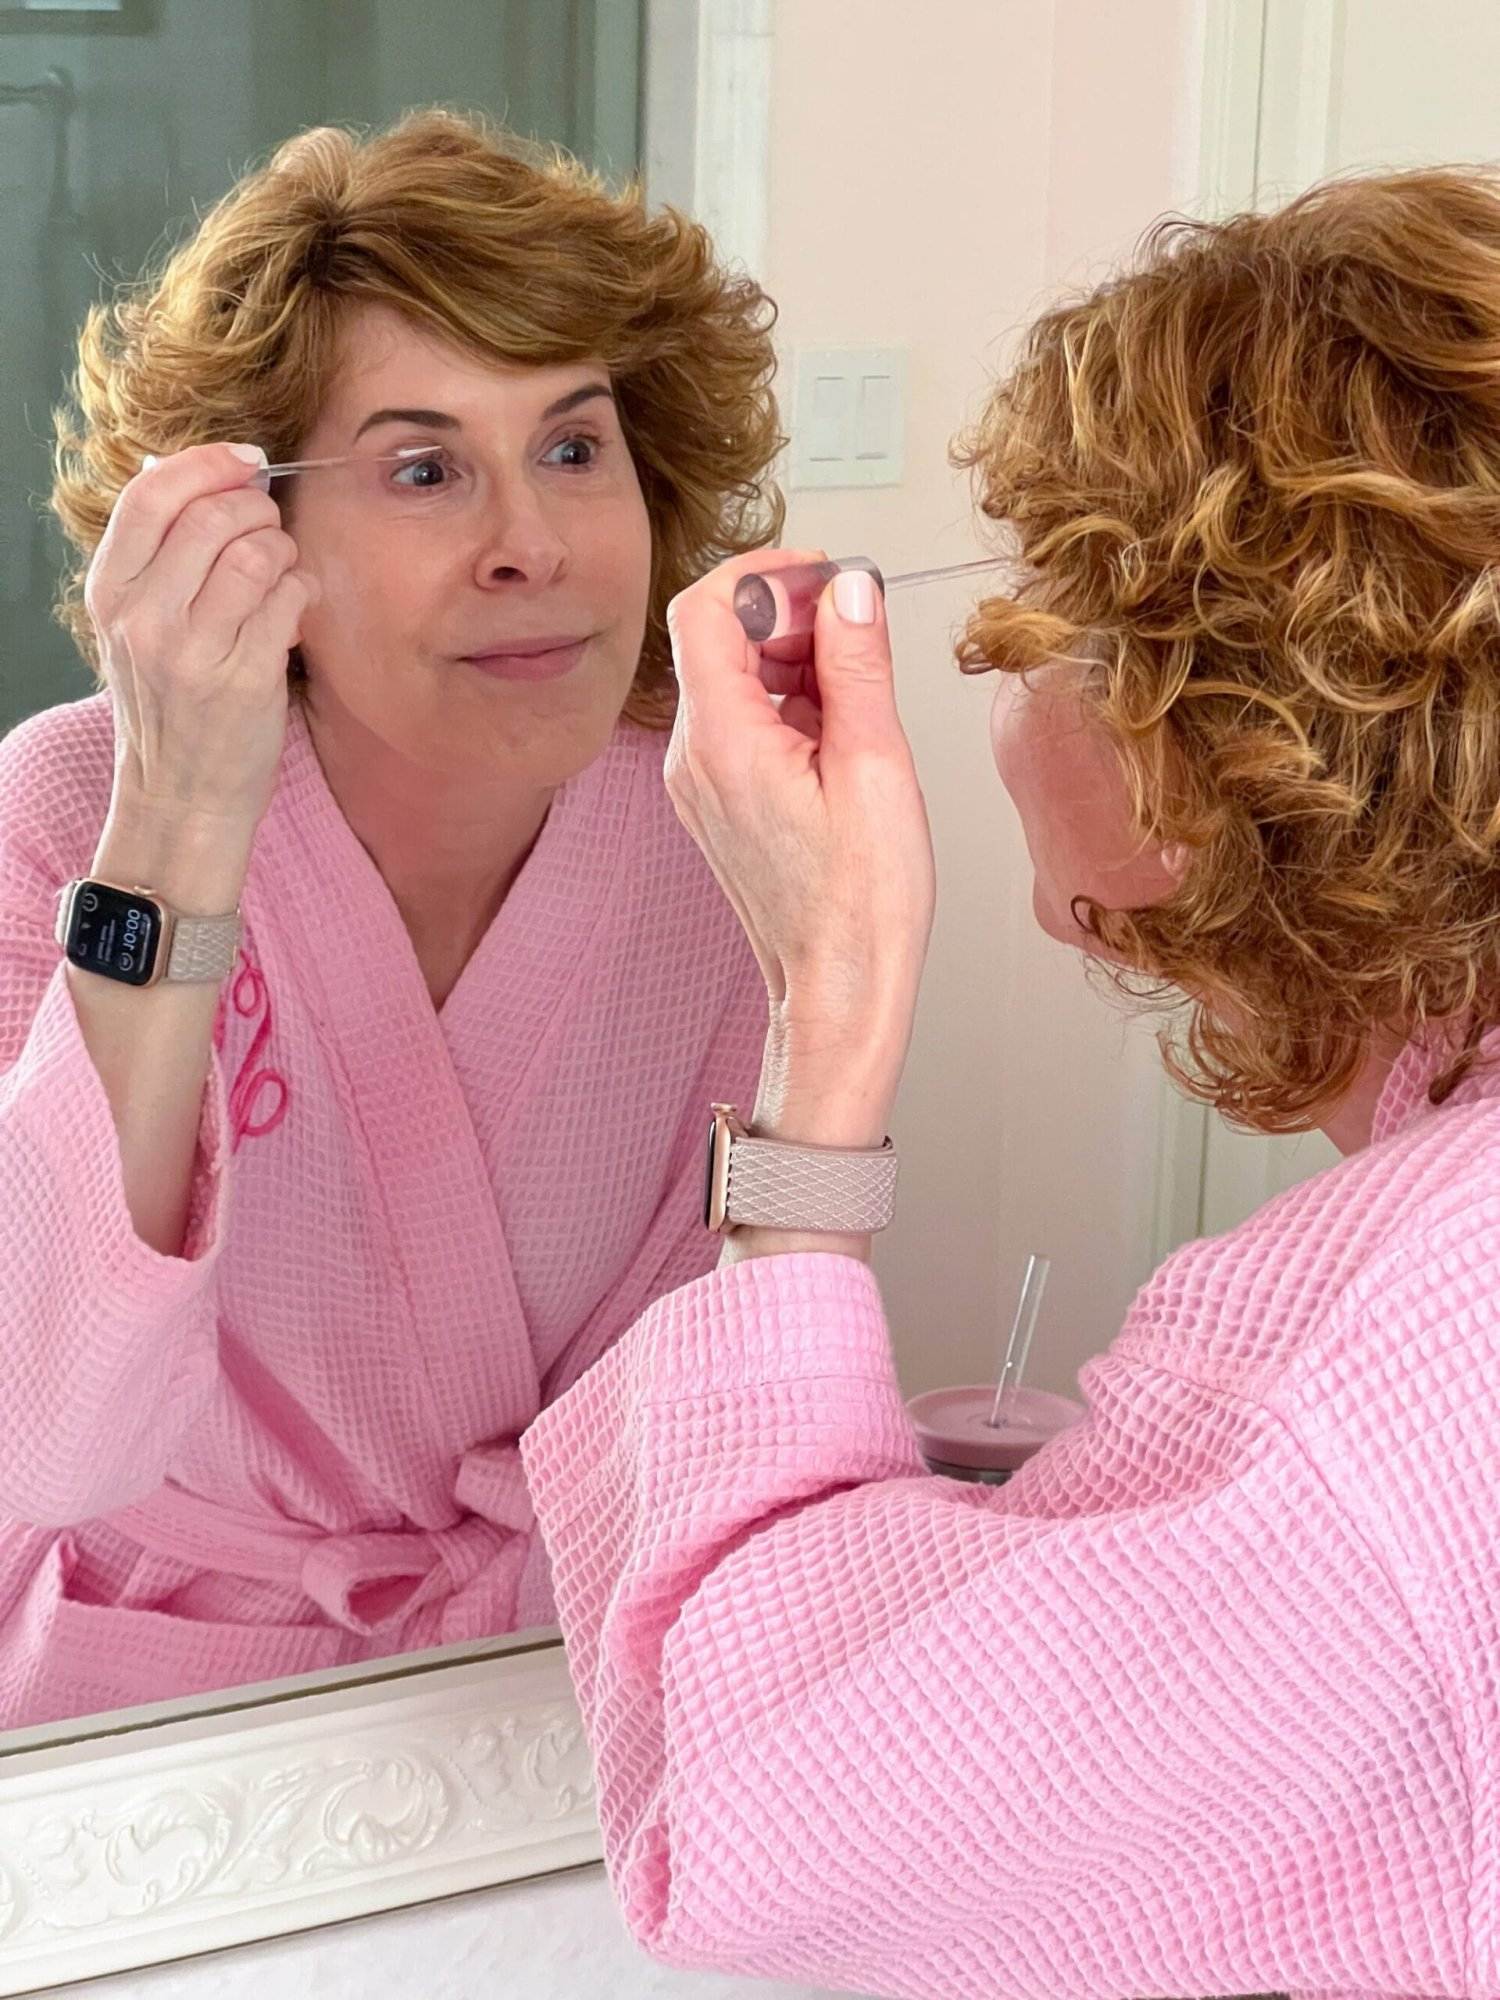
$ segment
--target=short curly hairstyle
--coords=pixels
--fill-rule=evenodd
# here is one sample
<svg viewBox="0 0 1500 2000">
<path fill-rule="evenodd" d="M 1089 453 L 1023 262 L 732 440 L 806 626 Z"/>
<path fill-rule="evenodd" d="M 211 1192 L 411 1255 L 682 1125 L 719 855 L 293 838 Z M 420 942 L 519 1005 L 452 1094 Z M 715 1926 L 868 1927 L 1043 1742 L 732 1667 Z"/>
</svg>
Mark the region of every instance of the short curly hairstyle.
<svg viewBox="0 0 1500 2000">
<path fill-rule="evenodd" d="M 1500 1008 L 1500 180 L 1467 167 L 1349 176 L 1318 185 L 1273 214 L 1241 213 L 1217 224 L 1167 216 L 1147 233 L 1133 268 L 1036 322 L 1015 365 L 953 448 L 986 516 L 1011 525 L 1020 562 L 1017 594 L 979 603 L 958 647 L 962 671 L 1023 671 L 1071 651 L 1095 660 L 1086 695 L 1121 757 L 1139 833 L 1189 850 L 1181 886 L 1161 905 L 1117 914 L 1079 897 L 1076 918 L 1129 964 L 1109 977 L 1137 997 L 1191 996 L 1184 1050 L 1162 1049 L 1177 1082 L 1243 1128 L 1300 1131 L 1352 1081 L 1373 1029 L 1451 1038 L 1431 1100 L 1449 1094 Z"/>
<path fill-rule="evenodd" d="M 716 561 L 776 539 L 785 504 L 768 471 L 784 441 L 772 391 L 774 305 L 756 283 L 721 266 L 705 229 L 670 208 L 649 213 L 638 182 L 618 193 L 561 149 L 526 142 L 477 113 L 432 107 L 409 112 L 383 131 L 327 126 L 303 131 L 235 184 L 166 260 L 87 313 L 70 390 L 76 409 L 56 409 L 52 507 L 79 559 L 64 575 L 55 613 L 97 673 L 97 639 L 83 601 L 83 580 L 119 492 L 148 451 L 161 455 L 214 439 L 252 437 L 275 459 L 291 457 L 315 420 L 335 368 L 342 314 L 359 303 L 381 304 L 482 359 L 504 365 L 555 365 L 597 356 L 609 370 L 651 523 L 653 556 L 645 643 L 624 714 L 647 728 L 669 728 L 677 704 L 664 614 L 670 598 Z"/>
</svg>

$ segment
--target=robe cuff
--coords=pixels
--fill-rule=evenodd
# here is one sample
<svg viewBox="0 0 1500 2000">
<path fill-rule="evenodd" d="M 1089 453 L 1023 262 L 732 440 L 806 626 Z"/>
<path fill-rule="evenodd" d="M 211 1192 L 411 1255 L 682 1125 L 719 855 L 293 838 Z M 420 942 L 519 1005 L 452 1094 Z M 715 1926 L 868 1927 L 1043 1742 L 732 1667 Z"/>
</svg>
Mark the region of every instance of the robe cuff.
<svg viewBox="0 0 1500 2000">
<path fill-rule="evenodd" d="M 883 1430 L 888 1471 L 926 1472 L 897 1378 L 879 1286 L 868 1264 L 847 1255 L 813 1251 L 756 1257 L 713 1270 L 655 1301 L 616 1344 L 535 1419 L 519 1444 L 535 1508 L 549 1539 L 586 1511 L 617 1469 L 616 1456 L 634 1410 L 725 1395 L 725 1437 L 738 1430 L 735 1401 L 762 1387 L 805 1381 L 851 1385 L 854 1394 L 820 1398 L 823 1411 L 845 1410 L 858 1435 L 846 1440 L 827 1434 L 807 1443 L 836 1477 L 845 1443 L 862 1468 L 868 1465 L 874 1430 Z"/>
<path fill-rule="evenodd" d="M 121 1302 L 134 1296 L 155 1312 L 170 1302 L 164 1296 L 175 1284 L 187 1295 L 196 1291 L 225 1242 L 228 1222 L 231 1139 L 226 1094 L 216 1052 L 211 1052 L 198 1129 L 182 1254 L 164 1255 L 139 1237 L 125 1197 L 123 1169 L 113 1111 L 83 1035 L 64 962 L 59 964 L 41 1000 L 24 1050 L 8 1081 L 35 1157 L 39 1160 L 75 1240 L 99 1267 L 99 1290 Z"/>
</svg>

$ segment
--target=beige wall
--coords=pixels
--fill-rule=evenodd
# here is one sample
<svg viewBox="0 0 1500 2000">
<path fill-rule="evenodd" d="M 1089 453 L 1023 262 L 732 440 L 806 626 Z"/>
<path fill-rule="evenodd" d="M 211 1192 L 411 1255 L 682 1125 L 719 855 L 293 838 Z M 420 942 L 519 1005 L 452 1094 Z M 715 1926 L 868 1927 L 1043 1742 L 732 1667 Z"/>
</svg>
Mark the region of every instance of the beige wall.
<svg viewBox="0 0 1500 2000">
<path fill-rule="evenodd" d="M 1018 331 L 1058 285 L 1098 275 L 1160 210 L 1192 202 L 1196 180 L 1200 0 L 775 0 L 767 285 L 780 304 L 783 352 L 802 344 L 905 344 L 910 354 L 906 481 L 893 489 L 793 493 L 787 542 L 875 555 L 891 571 L 975 554 L 967 487 L 946 465 L 947 438 L 974 409 Z M 961 677 L 950 654 L 967 595 L 961 581 L 891 601 L 902 714 L 917 756 L 938 846 L 939 910 L 916 1036 L 893 1132 L 904 1157 L 897 1217 L 875 1254 L 907 1391 L 987 1375 L 1030 1249 L 1055 1261 L 1028 1377 L 1040 1386 L 1071 1390 L 1079 1364 L 1110 1341 L 1134 1290 L 1149 1268 L 1156 1156 L 1163 1096 L 1150 1029 L 1130 1026 L 1085 984 L 1081 961 L 1034 930 L 1025 845 L 989 758 L 987 722 L 994 677 Z"/>
</svg>

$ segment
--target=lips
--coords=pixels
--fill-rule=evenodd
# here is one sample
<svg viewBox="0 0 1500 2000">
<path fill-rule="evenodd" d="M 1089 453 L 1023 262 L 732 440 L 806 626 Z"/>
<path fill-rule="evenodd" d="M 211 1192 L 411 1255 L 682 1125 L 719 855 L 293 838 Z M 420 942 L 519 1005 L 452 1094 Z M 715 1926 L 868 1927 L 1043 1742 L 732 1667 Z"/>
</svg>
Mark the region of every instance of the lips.
<svg viewBox="0 0 1500 2000">
<path fill-rule="evenodd" d="M 554 635 L 532 639 L 506 638 L 498 640 L 494 645 L 474 650 L 461 657 L 473 660 L 484 658 L 530 658 L 547 652 L 560 651 L 584 643 L 584 635 Z"/>
<path fill-rule="evenodd" d="M 571 671 L 583 656 L 589 639 L 559 636 L 550 638 L 505 640 L 496 650 L 462 656 L 465 661 L 489 676 L 512 680 L 535 681 L 557 678 Z"/>
</svg>

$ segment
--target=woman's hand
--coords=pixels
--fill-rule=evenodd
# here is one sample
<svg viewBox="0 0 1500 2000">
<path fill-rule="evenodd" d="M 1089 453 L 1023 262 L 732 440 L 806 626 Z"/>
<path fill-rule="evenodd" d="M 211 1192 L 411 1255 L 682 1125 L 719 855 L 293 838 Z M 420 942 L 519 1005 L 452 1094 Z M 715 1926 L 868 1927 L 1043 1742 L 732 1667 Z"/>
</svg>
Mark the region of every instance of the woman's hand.
<svg viewBox="0 0 1500 2000">
<path fill-rule="evenodd" d="M 823 593 L 812 638 L 759 647 L 747 639 L 731 606 L 735 584 L 743 574 L 821 558 L 820 553 L 776 550 L 730 560 L 673 600 L 667 611 L 681 698 L 664 770 L 668 791 L 746 929 L 767 984 L 772 1030 L 756 1127 L 818 1143 L 878 1146 L 904 1062 L 935 908 L 935 877 L 929 824 L 908 741 L 897 714 L 884 605 L 874 580 L 849 571 Z M 868 623 L 855 617 L 864 590 Z"/>
<path fill-rule="evenodd" d="M 124 487 L 87 574 L 83 599 L 100 639 L 103 671 L 114 700 L 116 731 L 115 817 L 145 817 L 164 825 L 217 829 L 249 839 L 273 792 L 285 730 L 287 658 L 317 583 L 293 567 L 299 554 L 270 495 L 251 484 L 257 466 L 225 443 L 190 448 L 149 464 Z"/>
</svg>

